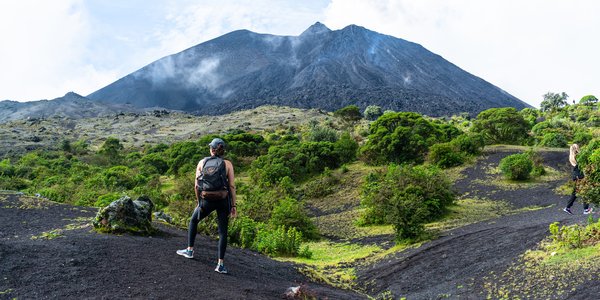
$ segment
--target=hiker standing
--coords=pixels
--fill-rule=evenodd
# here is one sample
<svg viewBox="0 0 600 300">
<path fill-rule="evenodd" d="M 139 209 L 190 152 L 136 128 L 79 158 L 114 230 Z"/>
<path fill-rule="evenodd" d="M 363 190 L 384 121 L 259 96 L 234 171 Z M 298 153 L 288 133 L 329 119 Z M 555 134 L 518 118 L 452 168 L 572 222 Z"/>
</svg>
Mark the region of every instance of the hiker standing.
<svg viewBox="0 0 600 300">
<path fill-rule="evenodd" d="M 573 190 L 567 205 L 563 210 L 568 213 L 573 214 L 571 208 L 576 198 L 577 187 L 580 180 L 584 178 L 584 174 L 579 168 L 577 161 L 577 156 L 579 152 L 579 147 L 577 144 L 573 144 L 570 148 L 569 162 L 573 167 L 572 174 L 573 186 Z M 584 214 L 588 214 L 592 212 L 593 208 L 589 207 L 589 204 L 584 202 Z"/>
<path fill-rule="evenodd" d="M 203 159 L 198 163 L 196 171 L 195 193 L 198 204 L 193 213 L 189 224 L 188 235 L 188 248 L 181 250 L 176 253 L 187 258 L 193 258 L 193 248 L 197 232 L 197 226 L 199 222 L 213 211 L 217 211 L 219 237 L 218 248 L 218 263 L 215 271 L 221 273 L 228 273 L 223 263 L 227 245 L 228 221 L 229 216 L 236 217 L 236 192 L 234 182 L 234 170 L 231 162 L 223 159 L 225 144 L 223 140 L 219 138 L 214 138 L 209 145 L 211 156 Z"/>
</svg>

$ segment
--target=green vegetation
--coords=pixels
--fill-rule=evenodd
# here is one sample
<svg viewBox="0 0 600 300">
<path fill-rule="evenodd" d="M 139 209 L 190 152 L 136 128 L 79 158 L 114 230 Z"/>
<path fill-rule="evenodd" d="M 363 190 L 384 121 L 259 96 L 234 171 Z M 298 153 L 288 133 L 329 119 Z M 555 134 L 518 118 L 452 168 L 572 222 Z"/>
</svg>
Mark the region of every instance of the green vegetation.
<svg viewBox="0 0 600 300">
<path fill-rule="evenodd" d="M 541 242 L 536 250 L 528 250 L 520 259 L 518 263 L 514 264 L 501 274 L 491 274 L 486 279 L 485 287 L 488 293 L 487 297 L 497 299 L 534 298 L 547 298 L 559 296 L 575 290 L 575 288 L 583 283 L 597 279 L 596 273 L 600 266 L 600 223 L 590 218 L 587 225 L 577 225 L 562 226 L 558 223 L 552 223 L 549 227 L 551 237 Z"/>
<path fill-rule="evenodd" d="M 482 135 L 486 144 L 521 144 L 527 141 L 529 128 L 529 124 L 515 108 L 492 108 L 479 113 L 479 114 L 473 124 L 471 131 Z"/>
<path fill-rule="evenodd" d="M 510 155 L 504 158 L 500 162 L 499 167 L 503 174 L 507 179 L 514 180 L 528 180 L 533 169 L 533 162 L 529 156 L 524 153 L 520 154 L 516 154 Z"/>
<path fill-rule="evenodd" d="M 231 126 L 230 116 L 201 121 L 205 128 L 215 128 L 214 121 L 230 129 L 218 135 L 227 142 L 226 156 L 236 167 L 239 217 L 231 222 L 229 235 L 231 243 L 273 256 L 318 258 L 323 235 L 344 241 L 373 236 L 393 238 L 403 247 L 369 251 L 368 258 L 378 257 L 431 237 L 431 232 L 453 228 L 505 214 L 507 205 L 479 199 L 456 200 L 450 191 L 448 179 L 458 166 L 474 161 L 485 145 L 500 143 L 527 146 L 565 147 L 574 142 L 582 144 L 581 164 L 587 175 L 580 194 L 591 199 L 598 199 L 599 135 L 600 116 L 593 95 L 577 105 L 568 105 L 549 97 L 553 104 L 543 111 L 529 108 L 519 112 L 511 108 L 494 108 L 481 112 L 475 119 L 464 113 L 447 119 L 434 119 L 414 113 L 386 111 L 376 106 L 366 107 L 362 115 L 359 107 L 351 105 L 330 114 L 320 113 L 305 118 L 297 112 L 280 114 L 278 108 L 272 108 L 274 121 L 259 120 L 260 110 L 237 113 L 234 118 L 248 120 L 238 126 Z M 0 158 L 0 189 L 19 190 L 69 204 L 101 207 L 124 195 L 132 197 L 149 195 L 158 210 L 168 213 L 177 225 L 185 227 L 194 205 L 194 171 L 199 160 L 208 154 L 207 143 L 217 135 L 208 133 L 190 134 L 191 129 L 182 125 L 149 130 L 162 138 L 145 143 L 131 141 L 144 139 L 144 134 L 103 138 L 102 143 L 81 137 L 57 139 L 50 147 Z M 500 185 L 512 188 L 558 178 L 557 171 L 545 168 L 536 153 L 523 146 L 521 159 L 507 163 L 512 175 L 534 177 L 525 182 L 502 181 Z M 215 222 L 210 218 L 199 226 L 202 233 L 216 234 Z M 164 134 L 165 129 L 187 134 L 185 140 L 175 141 Z M 347 243 L 349 254 L 364 250 Z M 523 164 L 526 160 L 531 162 L 531 170 Z M 497 165 L 489 169 L 498 173 Z"/>
<path fill-rule="evenodd" d="M 389 224 L 393 225 L 398 240 L 409 239 L 416 239 L 423 233 L 425 222 L 437 219 L 446 212 L 446 208 L 455 201 L 455 197 L 450 188 L 450 183 L 439 169 L 433 166 L 401 166 L 391 165 L 381 173 L 373 173 L 369 174 L 363 185 L 363 196 L 360 204 L 366 208 L 360 219 L 362 225 L 379 224 Z"/>
</svg>

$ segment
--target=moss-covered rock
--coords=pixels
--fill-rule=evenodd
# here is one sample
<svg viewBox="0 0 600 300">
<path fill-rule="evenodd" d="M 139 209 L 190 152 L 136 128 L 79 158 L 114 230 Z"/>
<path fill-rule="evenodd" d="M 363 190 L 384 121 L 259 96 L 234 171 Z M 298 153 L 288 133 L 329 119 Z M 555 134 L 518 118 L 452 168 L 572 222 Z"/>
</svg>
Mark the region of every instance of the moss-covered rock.
<svg viewBox="0 0 600 300">
<path fill-rule="evenodd" d="M 115 233 L 129 233 L 147 235 L 154 233 L 156 230 L 152 225 L 152 216 L 153 202 L 146 196 L 142 196 L 134 201 L 129 196 L 124 196 L 119 199 L 114 201 L 107 206 L 99 210 L 93 222 L 93 226 L 97 231 Z"/>
</svg>

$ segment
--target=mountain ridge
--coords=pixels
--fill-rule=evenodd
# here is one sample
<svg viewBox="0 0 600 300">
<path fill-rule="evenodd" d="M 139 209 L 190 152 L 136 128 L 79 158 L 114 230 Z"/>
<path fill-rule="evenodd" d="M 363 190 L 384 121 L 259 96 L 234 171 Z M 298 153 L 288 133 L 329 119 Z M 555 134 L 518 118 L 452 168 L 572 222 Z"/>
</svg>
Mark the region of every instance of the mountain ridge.
<svg viewBox="0 0 600 300">
<path fill-rule="evenodd" d="M 266 105 L 282 105 L 303 108 L 318 108 L 333 111 L 349 104 L 356 104 L 362 108 L 368 105 L 378 105 L 386 109 L 409 111 L 435 116 L 466 112 L 475 114 L 487 108 L 509 106 L 520 109 L 530 106 L 490 83 L 465 71 L 419 44 L 372 31 L 358 25 L 350 25 L 338 30 L 331 30 L 318 21 L 298 36 L 283 36 L 257 33 L 246 30 L 237 30 L 157 60 L 101 89 L 90 94 L 88 98 L 105 103 L 129 104 L 139 108 L 155 106 L 201 114 L 219 114 Z"/>
</svg>

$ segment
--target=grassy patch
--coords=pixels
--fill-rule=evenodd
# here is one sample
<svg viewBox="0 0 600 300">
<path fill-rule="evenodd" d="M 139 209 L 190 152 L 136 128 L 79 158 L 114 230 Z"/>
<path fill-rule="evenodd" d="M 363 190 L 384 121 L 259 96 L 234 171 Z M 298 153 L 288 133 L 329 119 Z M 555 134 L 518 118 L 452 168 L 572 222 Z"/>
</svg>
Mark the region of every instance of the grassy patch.
<svg viewBox="0 0 600 300">
<path fill-rule="evenodd" d="M 313 279 L 319 281 L 335 286 L 350 289 L 354 289 L 356 276 L 354 267 L 357 262 L 382 251 L 381 248 L 375 245 L 361 245 L 349 243 L 336 243 L 328 241 L 320 241 L 307 243 L 313 254 L 310 259 L 304 258 L 278 258 L 278 260 L 298 263 L 303 265 L 300 269 L 304 274 Z"/>
<path fill-rule="evenodd" d="M 427 229 L 435 231 L 444 231 L 495 218 L 508 214 L 512 211 L 512 207 L 510 204 L 500 201 L 495 201 L 480 199 L 460 199 L 453 205 L 447 208 L 450 212 L 439 221 L 433 222 L 426 225 Z"/>
<path fill-rule="evenodd" d="M 43 232 L 41 234 L 36 236 L 32 236 L 31 239 L 34 240 L 40 239 L 51 240 L 59 237 L 63 237 L 63 230 L 61 229 L 54 229 L 49 231 Z"/>
<path fill-rule="evenodd" d="M 305 201 L 308 206 L 315 208 L 324 214 L 336 213 L 354 207 L 358 207 L 360 204 L 360 188 L 362 185 L 364 177 L 371 172 L 381 169 L 381 167 L 374 167 L 365 165 L 363 162 L 355 162 L 346 166 L 347 170 L 346 172 L 342 172 L 339 170 L 335 170 L 332 175 L 337 177 L 339 183 L 334 188 L 332 192 L 322 197 L 306 197 Z M 307 185 L 311 185 L 311 183 L 305 183 L 302 188 L 307 188 Z"/>
<path fill-rule="evenodd" d="M 544 166 L 546 174 L 542 176 L 531 178 L 525 181 L 516 181 L 505 179 L 502 175 L 498 167 L 499 166 L 489 165 L 484 168 L 487 175 L 490 175 L 491 179 L 485 179 L 487 180 L 479 179 L 473 180 L 474 183 L 483 185 L 492 186 L 495 188 L 505 190 L 511 190 L 530 189 L 540 185 L 555 181 L 561 180 L 565 179 L 565 173 L 548 166 Z"/>
<path fill-rule="evenodd" d="M 326 215 L 313 218 L 313 221 L 318 228 L 320 233 L 326 236 L 342 239 L 350 239 L 381 235 L 394 234 L 392 226 L 388 225 L 370 226 L 360 227 L 355 224 L 363 210 L 361 209 L 352 209 L 354 210 L 343 211 L 343 212 Z"/>
<path fill-rule="evenodd" d="M 584 284 L 591 282 L 596 282 L 600 279 L 598 275 L 600 270 L 600 244 L 574 249 L 557 248 L 552 239 L 546 239 L 534 250 L 529 250 L 522 255 L 517 262 L 511 265 L 507 270 L 500 274 L 491 273 L 485 277 L 484 289 L 486 290 L 488 298 L 499 299 L 509 299 L 530 298 L 534 299 L 551 298 L 565 298 L 569 292 L 575 291 L 579 288 L 585 288 Z"/>
</svg>

